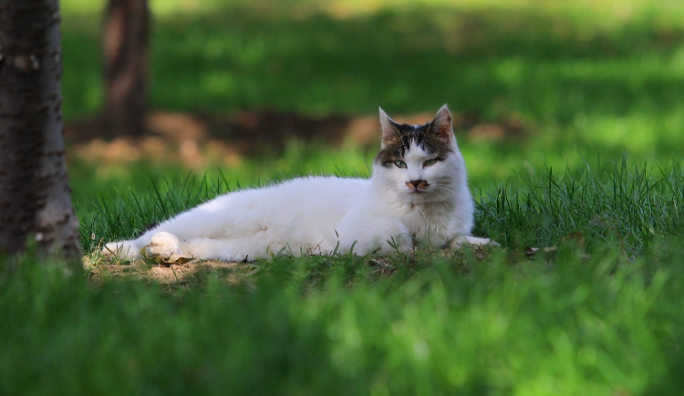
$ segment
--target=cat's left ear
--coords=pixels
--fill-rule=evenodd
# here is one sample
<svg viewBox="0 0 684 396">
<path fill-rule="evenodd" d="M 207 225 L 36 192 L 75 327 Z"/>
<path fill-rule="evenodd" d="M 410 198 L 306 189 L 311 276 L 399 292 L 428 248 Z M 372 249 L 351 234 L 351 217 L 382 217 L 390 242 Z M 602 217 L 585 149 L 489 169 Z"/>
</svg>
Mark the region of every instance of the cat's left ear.
<svg viewBox="0 0 684 396">
<path fill-rule="evenodd" d="M 396 123 L 380 108 L 379 109 L 380 121 L 383 133 L 381 146 L 384 148 L 396 138 L 400 135 L 396 127 Z"/>
<path fill-rule="evenodd" d="M 446 104 L 437 112 L 437 113 L 431 124 L 432 124 L 432 132 L 442 139 L 446 141 L 450 141 L 453 135 L 452 122 L 452 117 L 450 112 Z"/>
</svg>

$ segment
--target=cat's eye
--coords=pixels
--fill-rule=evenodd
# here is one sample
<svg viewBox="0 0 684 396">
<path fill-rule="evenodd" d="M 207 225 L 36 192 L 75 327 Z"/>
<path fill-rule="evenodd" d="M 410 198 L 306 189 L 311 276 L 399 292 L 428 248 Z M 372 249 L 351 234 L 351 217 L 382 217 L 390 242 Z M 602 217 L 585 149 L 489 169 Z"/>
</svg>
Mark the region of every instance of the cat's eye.
<svg viewBox="0 0 684 396">
<path fill-rule="evenodd" d="M 435 158 L 425 161 L 423 165 L 424 167 L 428 167 L 433 165 L 438 161 L 436 160 L 438 159 Z"/>
<path fill-rule="evenodd" d="M 403 161 L 398 160 L 393 163 L 399 168 L 407 168 L 407 164 Z"/>
</svg>

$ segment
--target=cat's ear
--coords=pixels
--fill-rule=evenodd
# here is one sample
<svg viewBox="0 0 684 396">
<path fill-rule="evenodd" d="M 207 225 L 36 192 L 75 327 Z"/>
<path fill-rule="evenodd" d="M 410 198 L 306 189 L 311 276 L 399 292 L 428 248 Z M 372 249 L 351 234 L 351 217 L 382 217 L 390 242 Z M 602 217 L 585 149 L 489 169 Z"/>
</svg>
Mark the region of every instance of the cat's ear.
<svg viewBox="0 0 684 396">
<path fill-rule="evenodd" d="M 386 145 L 394 140 L 399 134 L 396 124 L 380 107 L 379 110 L 380 121 L 381 125 L 383 134 L 382 139 L 382 148 L 385 148 Z"/>
<path fill-rule="evenodd" d="M 442 139 L 446 141 L 450 141 L 453 135 L 452 122 L 452 116 L 446 104 L 440 108 L 432 122 L 432 132 Z"/>
</svg>

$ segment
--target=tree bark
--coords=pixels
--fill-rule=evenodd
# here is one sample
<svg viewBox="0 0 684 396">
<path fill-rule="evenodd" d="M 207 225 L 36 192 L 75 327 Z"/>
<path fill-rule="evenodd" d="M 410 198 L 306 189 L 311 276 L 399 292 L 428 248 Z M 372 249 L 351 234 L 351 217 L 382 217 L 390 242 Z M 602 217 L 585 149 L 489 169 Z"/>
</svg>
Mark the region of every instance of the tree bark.
<svg viewBox="0 0 684 396">
<path fill-rule="evenodd" d="M 148 39 L 150 14 L 147 0 L 108 0 L 105 16 L 104 38 L 105 86 L 105 128 L 104 132 L 108 137 L 119 136 L 141 136 L 145 131 L 145 119 L 147 100 Z"/>
<path fill-rule="evenodd" d="M 60 83 L 61 74 L 60 17 L 58 0 L 0 0 L 0 252 L 13 254 L 24 250 L 29 237 L 35 238 L 39 252 L 74 257 L 81 256 L 77 221 L 71 201 L 64 151 Z"/>
</svg>

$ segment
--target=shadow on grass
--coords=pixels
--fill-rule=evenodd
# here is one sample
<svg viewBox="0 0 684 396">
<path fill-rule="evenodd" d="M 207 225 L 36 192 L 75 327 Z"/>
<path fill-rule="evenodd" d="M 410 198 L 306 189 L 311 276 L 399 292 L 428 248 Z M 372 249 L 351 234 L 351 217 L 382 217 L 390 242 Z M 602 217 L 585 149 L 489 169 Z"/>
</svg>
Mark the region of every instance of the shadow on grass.
<svg viewBox="0 0 684 396">
<path fill-rule="evenodd" d="M 494 118 L 517 112 L 528 118 L 568 123 L 577 113 L 621 115 L 638 110 L 660 114 L 683 108 L 684 76 L 678 71 L 684 59 L 679 50 L 684 42 L 684 29 L 662 28 L 643 20 L 608 31 L 588 22 L 584 24 L 556 15 L 545 15 L 513 10 L 457 10 L 424 6 L 384 11 L 341 19 L 320 13 L 301 18 L 285 13 L 269 14 L 259 10 L 229 6 L 211 14 L 178 15 L 156 20 L 153 42 L 153 107 L 169 109 L 222 111 L 240 109 L 267 109 L 313 115 L 373 113 L 379 104 L 391 112 L 431 111 L 447 101 L 452 108 Z M 99 53 L 95 27 L 76 21 L 64 25 L 64 86 L 67 118 L 92 113 L 99 107 Z"/>
</svg>

